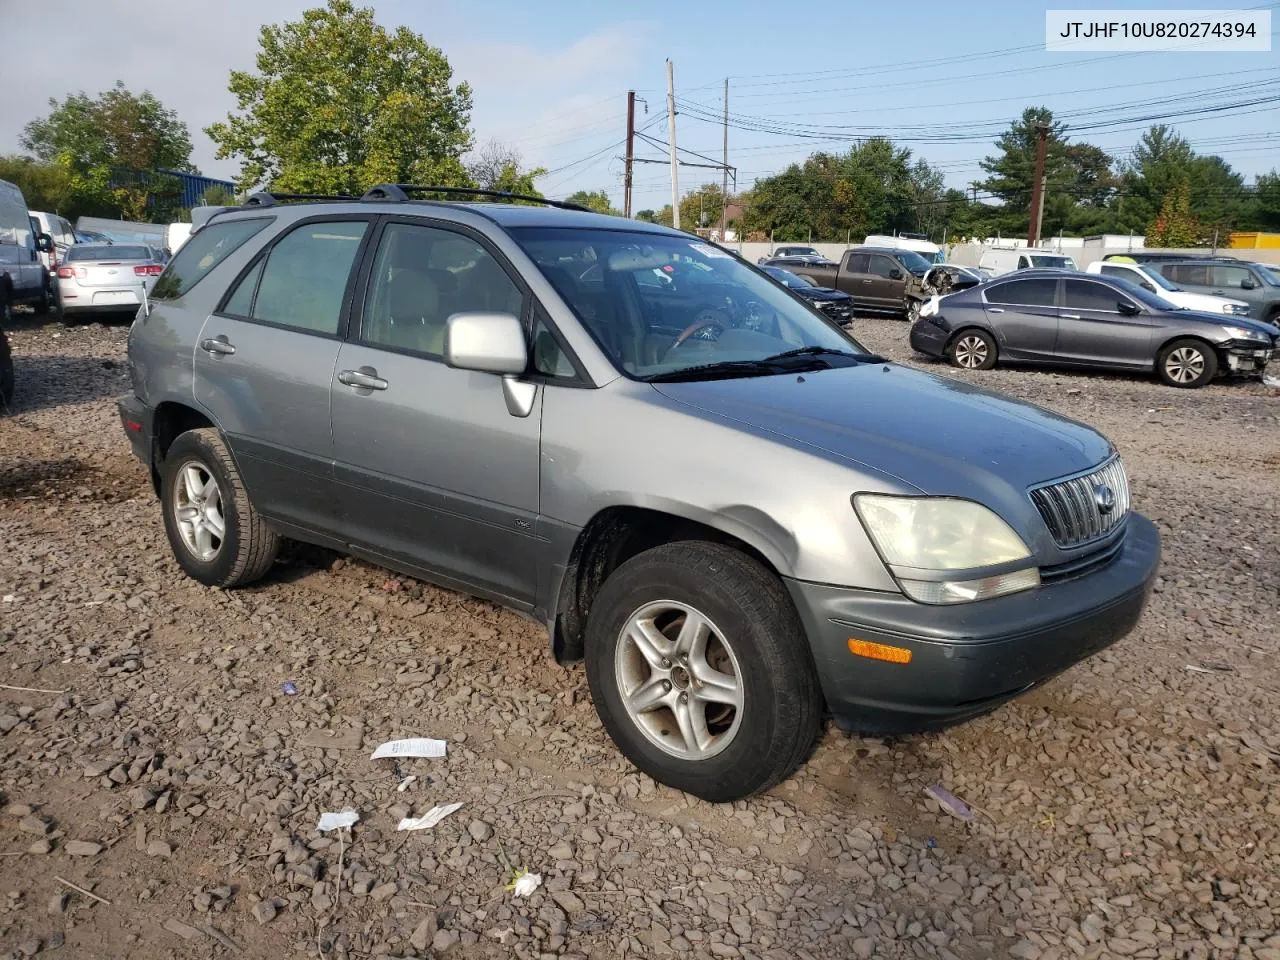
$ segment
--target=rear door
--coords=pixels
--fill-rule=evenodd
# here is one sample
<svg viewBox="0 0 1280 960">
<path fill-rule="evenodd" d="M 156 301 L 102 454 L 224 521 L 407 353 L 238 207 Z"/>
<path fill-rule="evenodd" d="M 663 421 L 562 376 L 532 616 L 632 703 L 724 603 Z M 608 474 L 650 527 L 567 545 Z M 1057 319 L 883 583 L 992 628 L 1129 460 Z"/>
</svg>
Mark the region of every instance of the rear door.
<svg viewBox="0 0 1280 960">
<path fill-rule="evenodd" d="M 1059 281 L 1051 276 L 992 282 L 984 289 L 985 311 L 992 329 L 996 332 L 1001 356 L 1010 359 L 1044 361 L 1053 360 L 1058 332 L 1058 314 L 1056 300 Z"/>
<path fill-rule="evenodd" d="M 1093 280 L 1065 278 L 1056 351 L 1058 357 L 1072 362 L 1096 365 L 1110 365 L 1149 369 L 1154 365 L 1151 346 L 1153 319 L 1144 311 L 1131 315 L 1121 311 L 1121 305 L 1126 304 L 1131 309 L 1142 309 L 1134 300 L 1110 285 Z"/>
<path fill-rule="evenodd" d="M 265 516 L 309 530 L 332 534 L 338 526 L 338 503 L 333 491 L 330 410 L 330 385 L 352 293 L 354 268 L 371 224 L 368 216 L 333 216 L 305 219 L 280 235 L 240 276 L 198 335 L 195 353 L 195 395 L 227 437 L 254 502 Z"/>
</svg>

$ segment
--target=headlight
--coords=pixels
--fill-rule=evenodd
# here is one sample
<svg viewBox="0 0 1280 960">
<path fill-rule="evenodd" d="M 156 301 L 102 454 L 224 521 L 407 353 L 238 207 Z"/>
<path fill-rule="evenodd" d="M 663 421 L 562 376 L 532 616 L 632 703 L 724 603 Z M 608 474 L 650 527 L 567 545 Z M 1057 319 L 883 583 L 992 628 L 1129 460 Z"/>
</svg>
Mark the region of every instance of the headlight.
<svg viewBox="0 0 1280 960">
<path fill-rule="evenodd" d="M 975 578 L 970 575 L 982 569 L 1006 565 L 1031 558 L 1031 552 L 1009 525 L 989 509 L 972 501 L 943 498 L 921 498 L 860 494 L 854 497 L 855 508 L 873 542 L 907 595 L 921 602 L 940 604 L 975 601 L 1035 587 L 1040 581 L 1038 568 L 1028 567 Z M 965 571 L 971 576 L 949 580 L 938 575 L 949 571 Z"/>
<path fill-rule="evenodd" d="M 1247 304 L 1239 303 L 1225 303 L 1223 306 L 1223 312 L 1229 314 L 1241 316 L 1249 314 L 1249 308 Z"/>
<path fill-rule="evenodd" d="M 1267 338 L 1259 332 L 1243 328 L 1228 326 L 1224 326 L 1223 331 L 1230 340 L 1262 341 Z"/>
</svg>

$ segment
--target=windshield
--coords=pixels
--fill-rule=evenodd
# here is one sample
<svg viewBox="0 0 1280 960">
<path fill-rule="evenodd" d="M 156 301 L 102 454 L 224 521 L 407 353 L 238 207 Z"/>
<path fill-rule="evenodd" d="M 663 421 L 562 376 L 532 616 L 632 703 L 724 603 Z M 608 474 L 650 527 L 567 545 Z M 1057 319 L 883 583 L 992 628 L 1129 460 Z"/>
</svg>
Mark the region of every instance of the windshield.
<svg viewBox="0 0 1280 960">
<path fill-rule="evenodd" d="M 1255 265 L 1261 269 L 1256 270 L 1266 284 L 1273 286 L 1280 286 L 1280 267 L 1262 264 Z"/>
<path fill-rule="evenodd" d="M 1181 289 L 1175 285 L 1150 265 L 1142 264 L 1137 264 L 1137 269 L 1145 276 L 1162 289 L 1173 292 L 1177 292 Z"/>
<path fill-rule="evenodd" d="M 142 246 L 126 245 L 99 245 L 79 244 L 71 247 L 67 250 L 65 257 L 66 261 L 123 260 L 153 260 L 154 256 L 150 248 Z"/>
<path fill-rule="evenodd" d="M 894 255 L 913 275 L 922 275 L 930 269 L 932 263 L 916 252 L 907 250 L 895 250 Z"/>
<path fill-rule="evenodd" d="M 1075 269 L 1075 263 L 1070 257 L 1055 255 L 1040 255 L 1030 255 L 1030 259 L 1033 267 L 1047 267 L 1056 268 Z"/>
<path fill-rule="evenodd" d="M 525 228 L 511 228 L 511 235 L 537 265 L 618 370 L 635 380 L 668 375 L 716 364 L 748 364 L 801 348 L 834 351 L 845 354 L 866 354 L 863 347 L 809 307 L 736 258 L 697 239 L 667 234 L 587 229 Z M 766 371 L 744 369 L 742 375 L 763 375 Z M 653 282 L 660 273 L 668 280 Z"/>
<path fill-rule="evenodd" d="M 1106 280 L 1120 288 L 1126 293 L 1149 308 L 1164 311 L 1175 311 L 1181 309 L 1175 304 L 1127 279 L 1109 275 Z"/>
<path fill-rule="evenodd" d="M 786 286 L 798 288 L 807 288 L 815 286 L 809 280 L 783 269 L 778 267 L 767 266 L 762 268 L 764 272 Z"/>
</svg>

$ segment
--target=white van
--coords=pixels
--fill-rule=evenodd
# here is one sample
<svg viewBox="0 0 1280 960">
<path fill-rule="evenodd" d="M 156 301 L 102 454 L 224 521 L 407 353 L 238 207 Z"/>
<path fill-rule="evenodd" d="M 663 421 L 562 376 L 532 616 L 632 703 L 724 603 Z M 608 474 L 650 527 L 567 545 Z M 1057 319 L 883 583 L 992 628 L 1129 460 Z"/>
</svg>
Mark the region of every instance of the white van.
<svg viewBox="0 0 1280 960">
<path fill-rule="evenodd" d="M 862 243 L 866 246 L 883 247 L 910 250 L 918 253 L 932 264 L 939 264 L 945 262 L 945 256 L 939 246 L 921 237 L 898 235 L 893 236 L 883 235 L 868 235 Z"/>
<path fill-rule="evenodd" d="M 1053 251 L 1037 248 L 993 248 L 984 252 L 979 262 L 979 268 L 983 273 L 993 277 L 1013 272 L 1017 270 L 1033 268 L 1059 268 L 1073 270 L 1078 268 L 1071 257 Z"/>
<path fill-rule="evenodd" d="M 1138 263 L 1132 260 L 1112 259 L 1090 263 L 1085 272 L 1124 279 L 1139 286 L 1179 307 L 1197 311 L 1240 316 L 1248 316 L 1250 308 L 1245 301 L 1183 290 L 1164 276 L 1151 264 Z"/>
<path fill-rule="evenodd" d="M 46 233 L 52 238 L 54 247 L 52 251 L 41 254 L 41 260 L 51 274 L 56 272 L 58 265 L 65 260 L 67 250 L 77 242 L 74 228 L 71 223 L 59 215 L 40 211 L 29 211 L 29 215 L 39 224 L 39 232 Z"/>
<path fill-rule="evenodd" d="M 21 190 L 14 184 L 0 180 L 0 326 L 8 320 L 12 306 L 16 304 L 31 304 L 38 313 L 48 313 L 53 304 L 52 287 L 47 270 L 39 255 L 52 251 L 52 238 L 37 229 L 38 221 L 31 217 Z"/>
</svg>

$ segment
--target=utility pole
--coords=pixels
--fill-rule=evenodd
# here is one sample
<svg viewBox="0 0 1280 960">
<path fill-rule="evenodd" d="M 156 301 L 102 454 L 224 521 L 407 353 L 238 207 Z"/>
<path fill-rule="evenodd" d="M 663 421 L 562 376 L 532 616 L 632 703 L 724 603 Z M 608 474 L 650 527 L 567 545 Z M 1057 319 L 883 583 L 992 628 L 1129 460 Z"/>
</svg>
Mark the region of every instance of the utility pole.
<svg viewBox="0 0 1280 960">
<path fill-rule="evenodd" d="M 1036 127 L 1037 135 L 1033 188 L 1030 212 L 1030 229 L 1027 246 L 1034 248 L 1039 246 L 1043 215 L 1045 180 L 1044 172 L 1047 142 L 1048 125 L 1040 124 Z"/>
<path fill-rule="evenodd" d="M 726 242 L 727 230 L 728 180 L 729 176 L 728 155 L 728 100 L 729 80 L 726 76 L 724 87 L 724 115 L 723 138 L 723 159 L 722 208 L 720 230 L 720 239 L 722 243 Z"/>
<path fill-rule="evenodd" d="M 633 178 L 635 93 L 632 89 L 627 96 L 626 152 L 624 182 L 624 215 L 630 219 L 632 212 L 632 190 Z"/>
<path fill-rule="evenodd" d="M 677 150 L 676 139 L 676 117 L 674 91 L 674 81 L 673 64 L 671 60 L 667 58 L 668 120 L 669 148 L 670 157 L 673 224 L 675 230 L 680 230 L 680 217 Z"/>
</svg>

